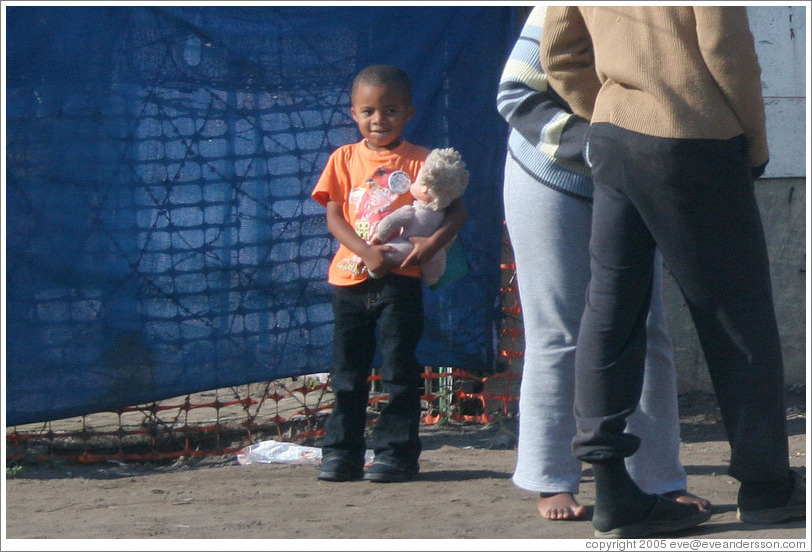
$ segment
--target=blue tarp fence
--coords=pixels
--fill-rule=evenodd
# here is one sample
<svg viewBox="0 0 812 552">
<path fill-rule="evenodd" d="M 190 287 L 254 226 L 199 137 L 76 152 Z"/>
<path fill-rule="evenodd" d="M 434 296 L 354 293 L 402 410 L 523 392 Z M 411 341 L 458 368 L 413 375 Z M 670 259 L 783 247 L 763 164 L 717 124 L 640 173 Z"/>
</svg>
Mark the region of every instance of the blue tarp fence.
<svg viewBox="0 0 812 552">
<path fill-rule="evenodd" d="M 329 371 L 332 325 L 327 267 L 336 245 L 326 228 L 324 209 L 308 197 L 331 151 L 361 137 L 349 115 L 349 88 L 355 72 L 372 63 L 393 63 L 405 69 L 413 79 L 416 116 L 404 131 L 408 140 L 429 147 L 456 147 L 469 165 L 472 180 L 465 198 L 471 216 L 460 236 L 470 270 L 464 277 L 438 290 L 426 289 L 426 332 L 418 353 L 423 365 L 459 367 L 485 373 L 494 371 L 500 311 L 499 295 L 502 224 L 501 186 L 506 129 L 494 106 L 500 72 L 517 32 L 516 9 L 507 7 L 43 6 L 6 6 L 5 235 L 5 402 L 7 426 L 44 421 L 125 407 L 211 389 Z"/>
</svg>

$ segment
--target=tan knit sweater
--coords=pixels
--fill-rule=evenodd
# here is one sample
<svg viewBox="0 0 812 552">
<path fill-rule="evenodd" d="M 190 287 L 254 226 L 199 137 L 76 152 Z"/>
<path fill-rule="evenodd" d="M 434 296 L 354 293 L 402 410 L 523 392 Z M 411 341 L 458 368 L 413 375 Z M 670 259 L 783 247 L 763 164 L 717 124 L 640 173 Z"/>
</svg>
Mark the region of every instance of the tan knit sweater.
<svg viewBox="0 0 812 552">
<path fill-rule="evenodd" d="M 575 113 L 593 122 L 607 122 L 631 131 L 667 138 L 725 139 L 744 133 L 748 141 L 751 166 L 760 166 L 769 159 L 759 65 L 745 7 L 678 6 L 660 7 L 559 7 L 548 7 L 541 44 L 541 63 L 550 84 L 568 103 Z"/>
</svg>

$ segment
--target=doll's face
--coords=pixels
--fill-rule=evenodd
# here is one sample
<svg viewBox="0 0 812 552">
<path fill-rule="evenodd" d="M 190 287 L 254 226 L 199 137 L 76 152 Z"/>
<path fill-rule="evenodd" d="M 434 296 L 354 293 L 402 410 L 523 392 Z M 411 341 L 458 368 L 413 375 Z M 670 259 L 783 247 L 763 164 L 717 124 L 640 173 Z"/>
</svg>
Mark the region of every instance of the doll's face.
<svg viewBox="0 0 812 552">
<path fill-rule="evenodd" d="M 419 175 L 411 185 L 410 188 L 411 195 L 418 201 L 423 204 L 430 204 L 435 198 L 429 193 L 429 189 L 427 185 L 425 185 Z"/>
</svg>

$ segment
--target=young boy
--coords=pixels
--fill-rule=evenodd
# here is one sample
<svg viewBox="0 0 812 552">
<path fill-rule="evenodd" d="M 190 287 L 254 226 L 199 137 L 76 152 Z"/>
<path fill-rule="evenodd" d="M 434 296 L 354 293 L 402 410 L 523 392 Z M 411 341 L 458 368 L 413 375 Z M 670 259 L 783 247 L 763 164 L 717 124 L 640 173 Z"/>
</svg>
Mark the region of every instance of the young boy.
<svg viewBox="0 0 812 552">
<path fill-rule="evenodd" d="M 414 239 L 415 249 L 400 266 L 394 266 L 383 257 L 389 246 L 369 244 L 378 221 L 391 211 L 414 201 L 409 189 L 430 150 L 408 143 L 400 135 L 414 113 L 410 81 L 405 72 L 391 65 L 373 65 L 362 70 L 354 80 L 351 93 L 351 114 L 364 140 L 340 147 L 332 154 L 311 196 L 326 208 L 327 227 L 340 244 L 328 270 L 328 282 L 333 285 L 334 334 L 331 379 L 335 400 L 322 448 L 323 458 L 317 478 L 327 481 L 349 481 L 363 479 L 378 482 L 401 482 L 417 476 L 421 442 L 419 438 L 421 369 L 415 355 L 423 324 L 423 307 L 419 264 L 429 259 L 452 239 L 465 222 L 466 212 L 460 199 L 450 205 L 443 226 L 430 238 Z M 369 391 L 368 381 L 376 345 L 376 327 L 382 356 L 381 377 L 390 401 L 381 412 L 370 436 L 375 455 L 373 464 L 364 472 L 366 413 Z"/>
</svg>

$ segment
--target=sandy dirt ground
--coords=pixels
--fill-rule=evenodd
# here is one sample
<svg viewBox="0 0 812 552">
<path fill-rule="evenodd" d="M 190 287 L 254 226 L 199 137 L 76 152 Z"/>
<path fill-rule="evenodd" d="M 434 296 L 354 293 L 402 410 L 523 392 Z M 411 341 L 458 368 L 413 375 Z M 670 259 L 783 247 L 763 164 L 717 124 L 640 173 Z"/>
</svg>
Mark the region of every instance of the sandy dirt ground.
<svg viewBox="0 0 812 552">
<path fill-rule="evenodd" d="M 363 549 L 357 539 L 444 539 L 435 543 L 419 542 L 400 549 L 482 549 L 484 539 L 517 539 L 503 545 L 488 542 L 486 549 L 547 549 L 549 545 L 536 539 L 590 539 L 594 533 L 590 522 L 543 522 L 536 512 L 536 496 L 512 485 L 511 478 L 516 453 L 510 444 L 510 424 L 449 424 L 423 427 L 424 452 L 421 459 L 421 474 L 416 481 L 398 484 L 379 484 L 367 482 L 333 483 L 317 481 L 315 465 L 238 464 L 235 457 L 208 457 L 162 466 L 114 463 L 89 465 L 51 464 L 26 465 L 5 479 L 3 550 L 112 549 L 221 549 L 229 544 L 222 539 L 286 539 L 281 543 L 255 543 L 262 548 L 290 550 Z M 681 399 L 682 433 L 682 460 L 688 472 L 690 490 L 713 501 L 714 517 L 699 527 L 671 538 L 686 539 L 805 539 L 804 549 L 809 549 L 808 521 L 800 520 L 774 526 L 742 524 L 736 520 L 736 482 L 726 474 L 729 453 L 712 396 L 696 395 Z M 791 465 L 806 473 L 806 394 L 789 394 L 788 413 Z M 594 485 L 587 465 L 579 498 L 587 506 L 594 500 Z M 326 543 L 310 539 L 348 539 Z M 111 544 L 103 543 L 105 539 L 124 539 Z M 159 539 L 174 539 L 161 547 Z"/>
</svg>

